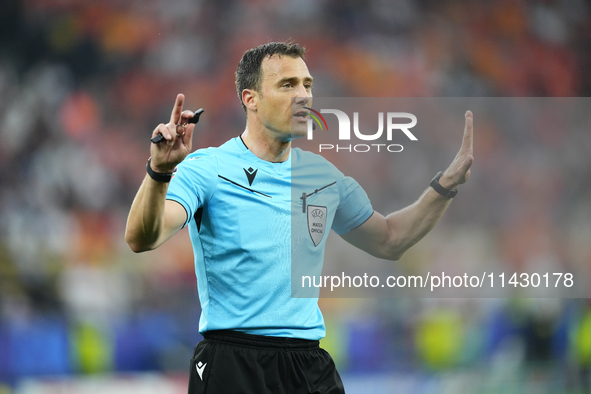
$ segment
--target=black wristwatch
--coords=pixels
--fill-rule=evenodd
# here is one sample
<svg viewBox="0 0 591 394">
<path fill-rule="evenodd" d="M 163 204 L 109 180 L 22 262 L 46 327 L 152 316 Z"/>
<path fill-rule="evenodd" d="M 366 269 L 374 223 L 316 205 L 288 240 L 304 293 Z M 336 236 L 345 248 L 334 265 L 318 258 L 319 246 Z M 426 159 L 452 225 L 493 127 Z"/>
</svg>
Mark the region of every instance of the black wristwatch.
<svg viewBox="0 0 591 394">
<path fill-rule="evenodd" d="M 439 183 L 439 179 L 442 177 L 443 173 L 444 172 L 440 171 L 435 176 L 430 183 L 430 186 L 438 193 L 442 196 L 447 198 L 451 198 L 455 197 L 458 191 L 458 189 L 451 190 L 447 189 L 444 187 Z"/>
<path fill-rule="evenodd" d="M 148 160 L 146 167 L 147 172 L 150 177 L 154 180 L 159 182 L 163 182 L 165 183 L 170 182 L 171 179 L 173 174 L 171 173 L 162 173 L 156 172 L 152 169 L 150 165 L 151 161 L 151 156 Z"/>
</svg>

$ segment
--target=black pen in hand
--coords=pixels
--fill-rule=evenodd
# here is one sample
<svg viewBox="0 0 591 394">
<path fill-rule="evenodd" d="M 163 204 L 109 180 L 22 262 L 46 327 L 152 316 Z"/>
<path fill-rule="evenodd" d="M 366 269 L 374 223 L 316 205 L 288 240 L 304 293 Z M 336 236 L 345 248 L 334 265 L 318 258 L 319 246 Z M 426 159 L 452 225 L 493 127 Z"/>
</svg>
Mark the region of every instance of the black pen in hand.
<svg viewBox="0 0 591 394">
<path fill-rule="evenodd" d="M 196 111 L 195 112 L 193 117 L 188 120 L 185 124 L 184 124 L 180 126 L 185 126 L 189 124 L 197 124 L 199 120 L 200 116 L 204 111 L 204 110 L 205 109 L 201 108 Z M 161 132 L 156 137 L 152 138 L 151 141 L 153 143 L 159 143 L 165 139 Z"/>
</svg>

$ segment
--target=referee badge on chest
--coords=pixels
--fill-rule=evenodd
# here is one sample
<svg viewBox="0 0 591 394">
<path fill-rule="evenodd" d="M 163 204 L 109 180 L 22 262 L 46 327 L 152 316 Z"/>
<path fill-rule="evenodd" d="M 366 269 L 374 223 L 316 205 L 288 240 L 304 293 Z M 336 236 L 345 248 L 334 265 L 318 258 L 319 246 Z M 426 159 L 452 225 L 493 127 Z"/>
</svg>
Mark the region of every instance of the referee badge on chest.
<svg viewBox="0 0 591 394">
<path fill-rule="evenodd" d="M 326 230 L 325 226 L 326 222 L 327 212 L 327 208 L 323 206 L 308 205 L 307 212 L 307 220 L 309 233 L 314 244 L 316 246 L 320 243 L 323 237 Z"/>
</svg>

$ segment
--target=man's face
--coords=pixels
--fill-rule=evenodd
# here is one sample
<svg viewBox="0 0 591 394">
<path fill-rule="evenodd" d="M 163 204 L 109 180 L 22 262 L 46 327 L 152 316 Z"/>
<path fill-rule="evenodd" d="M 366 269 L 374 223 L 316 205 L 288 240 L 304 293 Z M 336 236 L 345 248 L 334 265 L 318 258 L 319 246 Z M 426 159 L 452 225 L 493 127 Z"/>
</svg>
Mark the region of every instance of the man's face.
<svg viewBox="0 0 591 394">
<path fill-rule="evenodd" d="M 261 65 L 262 76 L 261 87 L 257 104 L 257 115 L 260 121 L 270 133 L 272 137 L 284 141 L 288 141 L 305 135 L 307 131 L 308 110 L 303 108 L 312 106 L 311 98 L 312 94 L 311 89 L 313 80 L 303 59 L 299 57 L 273 55 L 271 58 L 265 58 Z"/>
</svg>

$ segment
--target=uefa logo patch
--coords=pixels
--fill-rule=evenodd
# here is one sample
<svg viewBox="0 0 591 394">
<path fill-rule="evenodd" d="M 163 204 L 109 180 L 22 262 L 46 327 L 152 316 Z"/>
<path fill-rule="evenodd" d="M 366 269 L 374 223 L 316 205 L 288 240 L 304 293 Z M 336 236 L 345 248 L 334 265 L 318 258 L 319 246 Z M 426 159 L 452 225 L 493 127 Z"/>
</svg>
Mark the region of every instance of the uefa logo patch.
<svg viewBox="0 0 591 394">
<path fill-rule="evenodd" d="M 327 212 L 327 208 L 323 206 L 308 205 L 307 212 L 307 220 L 309 233 L 315 246 L 317 246 L 321 241 L 325 232 L 325 227 Z"/>
</svg>

